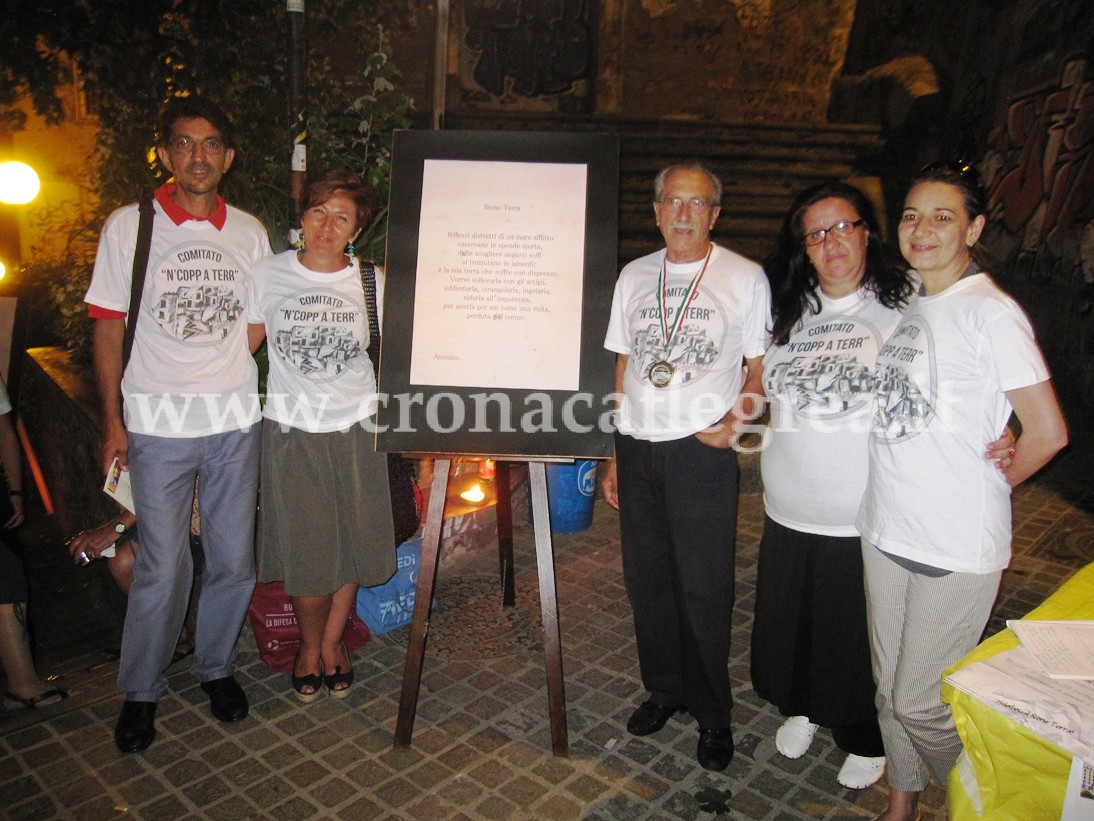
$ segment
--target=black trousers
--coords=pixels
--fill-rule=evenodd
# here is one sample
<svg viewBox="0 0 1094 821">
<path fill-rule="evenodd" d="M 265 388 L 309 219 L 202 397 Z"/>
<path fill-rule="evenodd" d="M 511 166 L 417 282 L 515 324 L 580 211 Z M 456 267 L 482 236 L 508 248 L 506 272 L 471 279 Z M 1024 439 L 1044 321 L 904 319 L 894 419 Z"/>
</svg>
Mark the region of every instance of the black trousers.
<svg viewBox="0 0 1094 821">
<path fill-rule="evenodd" d="M 734 450 L 711 448 L 692 436 L 668 442 L 649 442 L 616 433 L 616 449 L 624 579 L 633 612 L 642 682 L 655 703 L 670 705 L 686 704 L 702 728 L 729 728 L 732 700 L 728 669 L 734 590 L 734 558 L 738 481 L 737 455 Z"/>
</svg>

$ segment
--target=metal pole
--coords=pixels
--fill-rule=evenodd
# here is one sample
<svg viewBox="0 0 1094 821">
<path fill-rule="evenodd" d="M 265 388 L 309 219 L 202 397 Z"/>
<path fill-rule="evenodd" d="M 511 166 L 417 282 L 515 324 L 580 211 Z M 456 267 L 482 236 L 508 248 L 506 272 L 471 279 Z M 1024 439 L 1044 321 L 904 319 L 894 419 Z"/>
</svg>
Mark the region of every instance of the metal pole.
<svg viewBox="0 0 1094 821">
<path fill-rule="evenodd" d="M 432 130 L 442 130 L 444 125 L 447 74 L 449 27 L 449 0 L 436 0 L 436 18 L 432 94 Z"/>
<path fill-rule="evenodd" d="M 288 240 L 291 247 L 296 247 L 300 236 L 301 201 L 306 180 L 307 108 L 307 48 L 305 18 L 305 0 L 286 0 L 290 37 L 289 98 L 288 102 L 290 150 L 289 197 L 289 223 Z"/>
</svg>

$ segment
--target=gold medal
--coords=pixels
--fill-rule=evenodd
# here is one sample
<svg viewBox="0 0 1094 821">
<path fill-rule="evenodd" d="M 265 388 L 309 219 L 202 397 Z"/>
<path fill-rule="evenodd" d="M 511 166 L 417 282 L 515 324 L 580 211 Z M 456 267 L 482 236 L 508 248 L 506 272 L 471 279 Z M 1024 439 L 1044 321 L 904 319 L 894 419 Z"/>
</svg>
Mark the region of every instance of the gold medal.
<svg viewBox="0 0 1094 821">
<path fill-rule="evenodd" d="M 654 387 L 661 388 L 667 387 L 671 381 L 675 370 L 672 364 L 665 360 L 661 360 L 652 364 L 648 370 L 647 375 L 649 380 Z"/>
</svg>

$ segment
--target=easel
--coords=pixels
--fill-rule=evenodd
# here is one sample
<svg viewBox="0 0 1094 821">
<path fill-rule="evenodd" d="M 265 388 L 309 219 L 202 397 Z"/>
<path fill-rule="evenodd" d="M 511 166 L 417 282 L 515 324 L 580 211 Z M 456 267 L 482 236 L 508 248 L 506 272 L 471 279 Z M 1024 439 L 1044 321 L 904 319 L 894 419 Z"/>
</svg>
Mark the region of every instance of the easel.
<svg viewBox="0 0 1094 821">
<path fill-rule="evenodd" d="M 432 487 L 423 538 L 421 561 L 406 657 L 394 745 L 396 749 L 409 748 L 411 741 L 421 679 L 429 621 L 438 565 L 444 506 L 451 463 L 450 459 L 436 459 Z M 552 539 L 548 505 L 545 462 L 529 460 L 529 480 L 538 569 L 553 756 L 568 757 L 568 742 L 559 621 L 555 582 Z M 496 464 L 497 504 L 496 510 L 503 605 L 512 606 L 515 601 L 510 476 L 509 463 L 498 457 Z"/>
</svg>

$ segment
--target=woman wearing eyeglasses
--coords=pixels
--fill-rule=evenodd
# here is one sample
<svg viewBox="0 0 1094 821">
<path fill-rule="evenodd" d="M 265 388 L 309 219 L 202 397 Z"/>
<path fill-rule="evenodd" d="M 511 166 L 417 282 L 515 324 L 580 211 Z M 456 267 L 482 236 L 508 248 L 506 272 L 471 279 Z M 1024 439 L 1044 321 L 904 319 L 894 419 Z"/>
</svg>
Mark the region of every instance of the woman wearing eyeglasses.
<svg viewBox="0 0 1094 821">
<path fill-rule="evenodd" d="M 1010 490 L 1045 465 L 1067 442 L 1066 425 L 1026 314 L 977 264 L 973 249 L 986 223 L 984 197 L 975 170 L 935 163 L 913 177 L 899 224 L 900 251 L 922 281 L 920 294 L 878 356 L 875 421 L 869 444 L 869 477 L 859 517 L 877 701 L 889 770 L 889 805 L 878 819 L 900 821 L 919 818 L 918 798 L 932 772 L 943 790 L 961 747 L 949 709 L 939 700 L 942 672 L 972 649 L 980 639 L 1011 552 Z M 980 443 L 1002 427 L 1013 410 L 1023 429 L 1002 471 L 982 459 Z"/>
<path fill-rule="evenodd" d="M 822 183 L 805 190 L 793 201 L 765 267 L 773 289 L 773 344 L 764 358 L 763 384 L 772 404 L 769 439 L 761 458 L 766 518 L 760 549 L 751 655 L 751 679 L 756 692 L 789 717 L 775 735 L 779 753 L 795 760 L 806 753 L 819 726 L 827 726 L 846 757 L 837 777 L 846 788 L 865 789 L 880 779 L 886 763 L 878 724 L 866 621 L 859 533 L 854 524 L 866 482 L 867 440 L 872 409 L 874 359 L 914 290 L 906 274 L 891 265 L 884 251 L 873 206 L 858 188 L 839 183 Z"/>
</svg>

